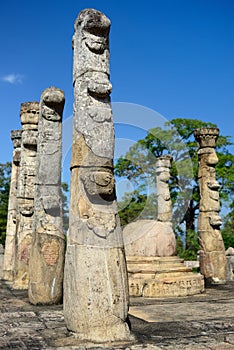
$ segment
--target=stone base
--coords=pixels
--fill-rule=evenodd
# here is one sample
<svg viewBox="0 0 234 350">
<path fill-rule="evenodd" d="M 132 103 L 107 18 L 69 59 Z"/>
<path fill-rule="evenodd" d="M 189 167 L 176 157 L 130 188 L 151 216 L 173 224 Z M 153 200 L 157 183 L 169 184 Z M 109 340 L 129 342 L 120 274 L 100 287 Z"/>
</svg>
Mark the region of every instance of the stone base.
<svg viewBox="0 0 234 350">
<path fill-rule="evenodd" d="M 232 256 L 226 256 L 227 261 L 226 274 L 226 280 L 229 281 L 234 281 L 234 255 L 230 255 Z"/>
<path fill-rule="evenodd" d="M 53 345 L 57 348 L 62 349 L 100 349 L 98 350 L 105 349 L 109 350 L 112 349 L 130 349 L 129 347 L 132 345 L 137 344 L 137 339 L 133 336 L 135 335 L 131 335 L 129 340 L 127 341 L 108 341 L 104 343 L 102 341 L 101 343 L 97 342 L 92 342 L 89 340 L 80 340 L 77 334 L 70 332 L 69 336 L 68 336 L 64 338 L 59 338 L 55 340 Z"/>
<path fill-rule="evenodd" d="M 12 282 L 14 278 L 14 275 L 12 271 L 4 270 L 3 269 L 2 277 L 5 281 L 9 281 Z"/>
<path fill-rule="evenodd" d="M 28 289 L 28 284 L 29 282 L 28 277 L 28 273 L 23 273 L 25 274 L 21 273 L 21 275 L 19 272 L 18 277 L 17 275 L 12 283 L 12 287 L 13 289 L 26 290 Z"/>
<path fill-rule="evenodd" d="M 86 341 L 102 343 L 132 340 L 127 319 L 128 313 L 127 272 L 123 247 L 102 248 L 104 247 L 87 246 L 76 244 L 67 244 L 64 274 L 64 291 L 63 306 L 65 322 L 68 330 L 75 334 L 78 340 L 85 343 Z"/>
<path fill-rule="evenodd" d="M 199 273 L 193 273 L 191 268 L 185 266 L 183 260 L 176 256 L 166 257 L 145 257 L 127 256 L 127 265 L 129 281 L 129 292 L 130 296 L 134 296 L 139 297 L 139 296 L 152 298 L 185 296 L 198 294 L 204 292 L 204 277 Z"/>
</svg>

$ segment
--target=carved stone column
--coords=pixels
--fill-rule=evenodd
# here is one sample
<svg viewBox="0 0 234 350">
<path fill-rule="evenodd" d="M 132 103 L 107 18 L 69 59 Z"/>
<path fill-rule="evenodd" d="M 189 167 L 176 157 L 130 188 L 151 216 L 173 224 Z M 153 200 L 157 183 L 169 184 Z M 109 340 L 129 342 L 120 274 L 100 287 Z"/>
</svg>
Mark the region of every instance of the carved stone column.
<svg viewBox="0 0 234 350">
<path fill-rule="evenodd" d="M 219 213 L 220 209 L 219 192 L 219 184 L 216 180 L 216 175 L 215 166 L 218 162 L 218 158 L 215 149 L 216 145 L 216 141 L 219 135 L 219 128 L 202 128 L 194 130 L 194 135 L 199 145 L 198 155 L 199 161 L 199 170 L 198 175 L 200 195 L 199 213 L 198 222 L 198 233 L 200 245 L 200 268 L 207 281 L 214 283 L 226 283 L 226 258 L 224 244 L 220 230 L 220 226 L 222 222 Z"/>
<path fill-rule="evenodd" d="M 43 90 L 40 101 L 38 129 L 37 160 L 36 167 L 35 189 L 34 210 L 33 240 L 29 264 L 29 288 L 28 293 L 30 302 L 34 304 L 55 304 L 61 302 L 62 298 L 62 292 L 64 261 L 65 245 L 63 229 L 62 206 L 61 181 L 62 139 L 62 117 L 65 100 L 63 91 L 54 87 Z"/>
<path fill-rule="evenodd" d="M 20 168 L 17 197 L 18 205 L 17 230 L 17 244 L 16 267 L 16 271 L 13 288 L 18 289 L 28 289 L 28 271 L 29 261 L 32 239 L 32 229 L 34 209 L 34 195 L 35 175 L 37 144 L 37 129 L 38 125 L 39 103 L 37 102 L 27 102 L 21 104 L 20 114 L 22 127 L 22 138 L 21 155 Z"/>
<path fill-rule="evenodd" d="M 130 332 L 126 321 L 128 310 L 128 289 L 126 263 L 121 229 L 117 206 L 113 170 L 114 140 L 114 131 L 110 95 L 112 86 L 109 81 L 109 40 L 110 20 L 102 13 L 92 9 L 87 9 L 80 13 L 75 23 L 75 32 L 73 40 L 74 50 L 74 67 L 73 71 L 74 83 L 74 116 L 71 170 L 70 205 L 69 230 L 67 240 L 67 249 L 65 262 L 64 285 L 64 311 L 65 319 L 68 329 L 78 334 L 78 339 L 99 342 L 114 341 L 130 339 Z"/>
<path fill-rule="evenodd" d="M 156 184 L 157 192 L 158 212 L 157 219 L 158 221 L 167 222 L 171 222 L 172 220 L 172 205 L 169 187 L 168 182 L 170 178 L 170 172 L 172 160 L 173 159 L 171 155 L 164 155 L 162 156 L 157 158 L 156 161 Z"/>
<path fill-rule="evenodd" d="M 9 196 L 8 207 L 8 212 L 6 234 L 5 251 L 4 258 L 3 278 L 8 281 L 13 281 L 15 268 L 15 256 L 16 234 L 16 227 L 17 205 L 17 192 L 20 163 L 21 139 L 21 130 L 11 130 L 11 138 L 13 142 L 13 147 L 14 147 L 12 164 L 11 175 L 11 180 Z"/>
</svg>

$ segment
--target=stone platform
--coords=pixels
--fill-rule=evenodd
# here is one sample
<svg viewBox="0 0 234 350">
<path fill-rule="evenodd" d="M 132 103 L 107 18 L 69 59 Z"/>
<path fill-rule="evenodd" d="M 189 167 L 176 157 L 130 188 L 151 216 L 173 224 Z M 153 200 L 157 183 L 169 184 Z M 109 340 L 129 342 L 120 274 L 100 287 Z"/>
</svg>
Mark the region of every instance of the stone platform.
<svg viewBox="0 0 234 350">
<path fill-rule="evenodd" d="M 67 330 L 63 316 L 62 305 L 54 306 L 34 306 L 29 303 L 26 291 L 12 290 L 2 281 L 0 281 L 0 349 L 5 350 L 11 349 L 18 350 L 69 350 L 73 349 L 80 350 L 90 349 L 95 350 L 160 350 L 164 349 L 171 350 L 234 350 L 234 281 L 224 285 L 214 286 L 207 288 L 204 293 L 194 296 L 175 298 L 153 298 L 135 297 L 130 299 L 129 317 L 133 333 L 137 341 L 131 344 L 82 344 Z"/>
<path fill-rule="evenodd" d="M 129 290 L 130 296 L 134 296 L 138 297 L 140 296 L 153 298 L 162 297 L 178 297 L 199 294 L 204 292 L 204 277 L 199 273 L 194 273 L 192 268 L 184 266 L 184 260 L 176 256 L 164 257 L 154 257 L 132 256 L 127 256 L 127 265 L 129 280 Z"/>
</svg>

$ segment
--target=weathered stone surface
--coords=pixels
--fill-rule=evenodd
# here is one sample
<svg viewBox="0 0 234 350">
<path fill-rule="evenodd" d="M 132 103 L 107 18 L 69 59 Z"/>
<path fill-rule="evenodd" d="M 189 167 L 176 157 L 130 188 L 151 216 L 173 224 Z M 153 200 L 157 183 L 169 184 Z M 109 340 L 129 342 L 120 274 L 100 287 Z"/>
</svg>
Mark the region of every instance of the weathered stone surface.
<svg viewBox="0 0 234 350">
<path fill-rule="evenodd" d="M 178 297 L 198 294 L 204 292 L 204 278 L 201 274 L 192 272 L 192 268 L 184 266 L 183 260 L 176 256 L 162 257 L 127 256 L 127 261 L 129 280 L 129 292 L 130 296 L 147 297 L 151 298 L 172 297 Z"/>
<path fill-rule="evenodd" d="M 227 277 L 227 281 L 233 281 L 234 279 L 234 249 L 233 247 L 229 247 L 226 251 L 227 267 L 226 275 Z"/>
<path fill-rule="evenodd" d="M 174 233 L 171 222 L 162 222 L 155 220 L 139 220 L 129 224 L 124 227 L 123 231 L 125 250 L 127 256 L 156 256 L 158 257 L 171 256 L 175 255 L 176 247 L 176 242 Z"/>
<path fill-rule="evenodd" d="M 180 350 L 219 350 L 224 349 L 233 350 L 234 346 L 234 295 L 233 290 L 234 282 L 230 282 L 224 285 L 218 285 L 207 288 L 205 293 L 197 295 L 177 298 L 131 298 L 129 313 L 132 331 L 136 336 L 136 341 L 131 343 L 125 342 L 109 342 L 105 344 L 90 342 L 83 343 L 73 334 L 66 329 L 61 305 L 47 306 L 34 306 L 28 302 L 27 291 L 11 290 L 4 282 L 0 280 L 0 349 L 28 350 L 37 349 L 53 350 L 57 349 L 64 350 L 84 350 L 88 349 L 93 350 L 140 350 L 144 349 L 151 350 L 161 349 Z"/>
<path fill-rule="evenodd" d="M 128 256 L 172 256 L 176 254 L 176 241 L 172 226 L 172 206 L 168 182 L 170 177 L 170 170 L 173 157 L 170 155 L 164 155 L 156 159 L 156 181 L 157 191 L 158 211 L 157 220 L 140 220 L 126 225 L 123 231 L 124 242 L 126 254 Z"/>
<path fill-rule="evenodd" d="M 3 278 L 3 274 L 4 262 L 4 249 L 2 244 L 0 244 L 0 279 Z"/>
<path fill-rule="evenodd" d="M 204 277 L 200 274 L 194 274 L 191 267 L 184 267 L 184 261 L 176 256 L 176 241 L 172 226 L 172 207 L 168 182 L 170 175 L 170 171 L 172 159 L 171 155 L 165 155 L 158 158 L 156 164 L 158 204 L 158 220 L 141 220 L 127 224 L 123 231 L 126 255 L 127 257 L 127 266 L 129 281 L 129 292 L 130 296 L 137 296 L 154 298 L 165 297 L 193 295 L 204 291 Z"/>
<path fill-rule="evenodd" d="M 227 261 L 227 265 L 226 276 L 227 281 L 233 281 L 234 279 L 234 256 L 226 256 Z"/>
<path fill-rule="evenodd" d="M 16 258 L 16 268 L 15 277 L 13 283 L 13 288 L 18 289 L 28 289 L 28 269 L 32 238 L 32 230 L 34 210 L 34 193 L 36 166 L 37 140 L 37 135 L 39 107 L 39 102 L 27 102 L 21 104 L 20 114 L 22 127 L 22 136 L 21 155 L 19 176 L 17 198 L 18 207 L 17 222 L 17 235 Z"/>
<path fill-rule="evenodd" d="M 14 146 L 11 174 L 11 179 L 9 196 L 8 207 L 8 212 L 6 234 L 5 250 L 4 261 L 4 270 L 3 275 L 5 280 L 9 281 L 13 281 L 15 272 L 15 265 L 16 243 L 16 228 L 17 206 L 17 193 L 18 183 L 20 164 L 21 140 L 21 130 L 11 130 L 11 138 L 13 142 L 13 148 Z"/>
<path fill-rule="evenodd" d="M 200 247 L 200 268 L 202 273 L 209 282 L 214 283 L 226 283 L 226 261 L 225 248 L 220 230 L 220 226 L 222 223 L 219 213 L 220 209 L 219 192 L 219 185 L 216 179 L 216 174 L 215 167 L 218 162 L 218 158 L 215 149 L 216 145 L 216 141 L 219 135 L 219 129 L 215 128 L 203 128 L 194 130 L 194 136 L 199 146 L 198 154 L 199 160 L 199 170 L 198 175 L 200 196 L 198 225 L 198 232 Z"/>
<path fill-rule="evenodd" d="M 162 156 L 157 158 L 156 161 L 156 183 L 157 193 L 158 211 L 157 220 L 160 221 L 167 222 L 171 222 L 172 220 L 172 205 L 169 187 L 168 182 L 170 178 L 170 173 L 171 163 L 173 158 L 169 155 L 164 155 Z"/>
<path fill-rule="evenodd" d="M 67 239 L 67 246 L 64 276 L 64 316 L 68 329 L 76 333 L 78 340 L 99 342 L 103 343 L 129 340 L 131 336 L 127 322 L 128 304 L 128 289 L 126 263 L 123 244 L 123 240 L 116 200 L 114 177 L 113 173 L 114 131 L 110 98 L 111 86 L 109 79 L 109 40 L 110 20 L 101 12 L 91 9 L 87 9 L 80 12 L 75 24 L 75 33 L 73 38 L 74 56 L 73 76 L 74 84 L 74 112 L 71 172 L 69 228 Z"/>
<path fill-rule="evenodd" d="M 62 209 L 61 180 L 62 139 L 62 116 L 65 100 L 63 91 L 54 87 L 51 87 L 43 91 L 40 101 L 38 129 L 37 161 L 36 166 L 35 190 L 34 209 L 35 207 L 33 230 L 33 239 L 31 253 L 29 263 L 29 284 L 28 293 L 30 302 L 34 304 L 52 304 L 61 302 L 62 298 L 62 290 L 65 247 L 63 228 Z"/>
</svg>

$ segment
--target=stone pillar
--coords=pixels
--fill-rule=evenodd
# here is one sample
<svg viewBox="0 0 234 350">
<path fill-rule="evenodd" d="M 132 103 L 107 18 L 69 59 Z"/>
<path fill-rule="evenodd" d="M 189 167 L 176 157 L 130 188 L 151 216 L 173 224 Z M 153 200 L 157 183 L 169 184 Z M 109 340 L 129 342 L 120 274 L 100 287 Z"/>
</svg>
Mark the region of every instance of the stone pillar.
<svg viewBox="0 0 234 350">
<path fill-rule="evenodd" d="M 70 205 L 69 227 L 67 241 L 64 278 L 64 314 L 67 327 L 78 335 L 78 339 L 99 342 L 116 341 L 130 339 L 130 332 L 126 321 L 128 312 L 128 289 L 126 263 L 121 229 L 117 206 L 113 170 L 114 142 L 114 131 L 110 95 L 112 86 L 109 81 L 109 40 L 110 20 L 101 12 L 91 9 L 86 9 L 80 13 L 75 23 L 75 33 L 73 38 L 74 60 L 73 78 L 74 82 L 74 115 L 71 169 Z"/>
<path fill-rule="evenodd" d="M 11 174 L 11 179 L 9 196 L 8 207 L 8 212 L 6 234 L 5 251 L 4 258 L 4 262 L 3 275 L 4 279 L 10 282 L 13 281 L 15 268 L 15 256 L 16 234 L 16 227 L 17 205 L 17 192 L 19 172 L 21 144 L 21 130 L 11 130 L 11 138 L 13 142 L 13 148 L 14 146 Z"/>
<path fill-rule="evenodd" d="M 156 184 L 157 192 L 158 212 L 157 219 L 158 221 L 167 222 L 171 222 L 172 220 L 172 205 L 169 187 L 168 182 L 170 178 L 170 172 L 172 160 L 173 159 L 171 155 L 164 155 L 162 156 L 157 158 L 156 161 Z"/>
<path fill-rule="evenodd" d="M 206 280 L 214 284 L 217 283 L 221 284 L 226 282 L 226 260 L 224 244 L 220 230 L 220 226 L 222 222 L 219 213 L 220 209 L 219 192 L 219 184 L 216 180 L 216 175 L 215 166 L 218 162 L 218 158 L 215 149 L 216 145 L 216 141 L 219 135 L 219 128 L 202 128 L 194 130 L 194 136 L 199 145 L 198 155 L 199 163 L 199 168 L 198 175 L 200 195 L 199 213 L 198 222 L 198 234 L 200 245 L 200 269 Z"/>
<path fill-rule="evenodd" d="M 32 230 L 34 210 L 34 195 L 35 175 L 37 144 L 37 129 L 38 125 L 39 103 L 37 102 L 27 102 L 21 104 L 20 114 L 22 127 L 22 137 L 21 156 L 19 177 L 17 198 L 18 204 L 17 227 L 17 243 L 16 248 L 17 252 L 16 257 L 16 270 L 13 288 L 18 289 L 28 289 L 28 271 L 29 261 L 32 239 Z"/>
<path fill-rule="evenodd" d="M 36 169 L 35 188 L 33 238 L 32 246 L 29 264 L 29 288 L 28 293 L 30 302 L 34 304 L 55 304 L 61 302 L 62 298 L 63 271 L 64 263 L 65 243 L 63 229 L 62 206 L 61 181 L 62 138 L 62 117 L 65 100 L 63 91 L 54 87 L 50 87 L 42 92 L 40 103 L 38 129 L 37 160 Z"/>
</svg>

